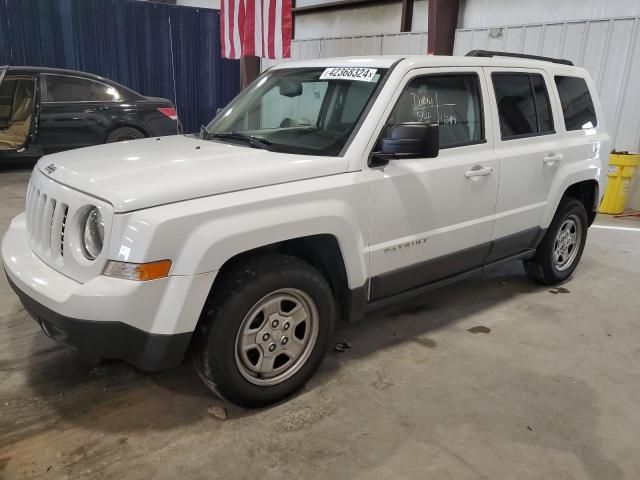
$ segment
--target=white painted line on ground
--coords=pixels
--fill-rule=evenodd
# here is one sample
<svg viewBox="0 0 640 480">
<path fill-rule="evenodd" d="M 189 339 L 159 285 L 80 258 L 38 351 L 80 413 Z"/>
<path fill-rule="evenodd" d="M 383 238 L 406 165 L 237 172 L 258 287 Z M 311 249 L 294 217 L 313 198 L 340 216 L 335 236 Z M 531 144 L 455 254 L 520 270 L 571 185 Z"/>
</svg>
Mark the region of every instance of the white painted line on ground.
<svg viewBox="0 0 640 480">
<path fill-rule="evenodd" d="M 592 225 L 591 228 L 609 229 L 612 230 L 631 231 L 635 231 L 640 232 L 640 228 L 632 227 L 609 226 L 606 225 Z"/>
</svg>

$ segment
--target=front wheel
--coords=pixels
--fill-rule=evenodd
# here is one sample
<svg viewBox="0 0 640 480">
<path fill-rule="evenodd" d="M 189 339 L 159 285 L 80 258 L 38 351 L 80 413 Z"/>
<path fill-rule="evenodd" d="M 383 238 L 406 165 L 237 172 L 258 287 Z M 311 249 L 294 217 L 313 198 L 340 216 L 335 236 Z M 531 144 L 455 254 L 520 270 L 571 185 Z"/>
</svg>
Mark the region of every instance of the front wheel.
<svg viewBox="0 0 640 480">
<path fill-rule="evenodd" d="M 274 403 L 301 389 L 321 363 L 330 341 L 335 320 L 335 306 L 331 290 L 325 278 L 313 267 L 297 258 L 284 255 L 271 255 L 250 259 L 238 264 L 224 275 L 217 284 L 203 314 L 196 335 L 194 355 L 194 364 L 200 376 L 211 389 L 220 396 L 241 406 L 258 407 Z"/>
<path fill-rule="evenodd" d="M 588 220 L 584 206 L 581 202 L 573 198 L 565 197 L 561 201 L 555 216 L 548 229 L 533 258 L 523 262 L 526 272 L 533 280 L 544 285 L 554 285 L 562 282 L 570 276 L 578 265 L 583 252 L 587 236 Z"/>
</svg>

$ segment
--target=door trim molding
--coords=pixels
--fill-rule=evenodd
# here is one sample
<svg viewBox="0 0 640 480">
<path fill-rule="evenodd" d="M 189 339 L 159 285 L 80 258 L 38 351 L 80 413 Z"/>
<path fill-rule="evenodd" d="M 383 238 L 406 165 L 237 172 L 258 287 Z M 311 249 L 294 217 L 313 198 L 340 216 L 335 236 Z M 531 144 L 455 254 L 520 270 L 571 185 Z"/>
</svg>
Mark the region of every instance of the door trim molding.
<svg viewBox="0 0 640 480">
<path fill-rule="evenodd" d="M 427 290 L 449 283 L 449 279 L 457 279 L 469 273 L 474 273 L 492 265 L 515 259 L 525 258 L 534 252 L 544 235 L 545 229 L 536 227 L 466 249 L 371 277 L 370 282 L 371 290 L 368 304 L 371 304 L 404 294 L 405 292 L 428 287 Z"/>
</svg>

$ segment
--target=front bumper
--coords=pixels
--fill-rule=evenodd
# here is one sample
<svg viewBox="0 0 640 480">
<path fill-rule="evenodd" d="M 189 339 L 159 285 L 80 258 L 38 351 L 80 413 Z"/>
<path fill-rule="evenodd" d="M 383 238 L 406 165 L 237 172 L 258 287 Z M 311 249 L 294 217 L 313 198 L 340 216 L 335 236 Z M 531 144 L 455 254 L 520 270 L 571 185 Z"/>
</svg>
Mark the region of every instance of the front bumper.
<svg viewBox="0 0 640 480">
<path fill-rule="evenodd" d="M 77 351 L 83 357 L 89 360 L 106 358 L 111 359 L 122 359 L 144 370 L 152 371 L 175 367 L 182 362 L 191 338 L 191 332 L 169 335 L 148 333 L 124 323 L 116 321 L 95 321 L 75 319 L 61 315 L 39 303 L 19 289 L 7 274 L 8 281 L 26 310 L 40 326 L 45 334 L 68 348 Z"/>
<path fill-rule="evenodd" d="M 99 276 L 85 283 L 76 282 L 48 266 L 33 253 L 28 245 L 24 214 L 14 218 L 2 242 L 1 252 L 7 278 L 27 311 L 35 318 L 46 334 L 68 347 L 78 351 L 83 357 L 94 358 L 123 359 L 144 370 L 158 370 L 180 365 L 214 278 L 214 273 L 189 276 L 172 276 L 159 280 L 139 282 Z"/>
</svg>

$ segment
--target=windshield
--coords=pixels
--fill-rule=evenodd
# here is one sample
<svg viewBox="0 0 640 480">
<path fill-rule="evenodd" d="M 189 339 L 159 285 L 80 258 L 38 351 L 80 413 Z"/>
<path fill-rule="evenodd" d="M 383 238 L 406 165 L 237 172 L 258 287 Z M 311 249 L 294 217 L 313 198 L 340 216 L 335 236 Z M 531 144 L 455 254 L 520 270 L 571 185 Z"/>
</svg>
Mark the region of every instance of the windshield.
<svg viewBox="0 0 640 480">
<path fill-rule="evenodd" d="M 281 69 L 266 73 L 256 82 L 246 90 L 202 131 L 202 137 L 227 142 L 241 142 L 253 147 L 289 153 L 335 156 L 339 155 L 371 98 L 386 70 L 370 68 L 315 68 Z"/>
</svg>

